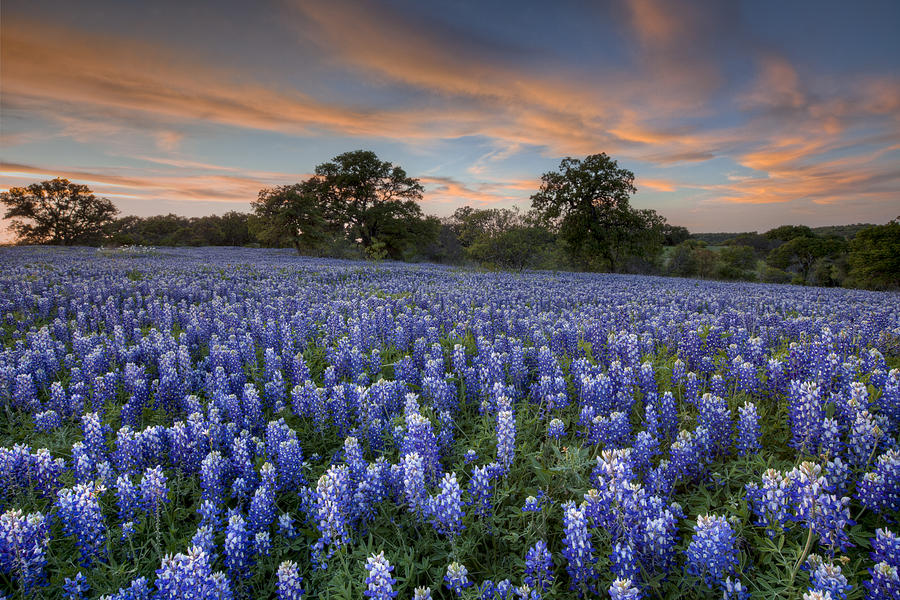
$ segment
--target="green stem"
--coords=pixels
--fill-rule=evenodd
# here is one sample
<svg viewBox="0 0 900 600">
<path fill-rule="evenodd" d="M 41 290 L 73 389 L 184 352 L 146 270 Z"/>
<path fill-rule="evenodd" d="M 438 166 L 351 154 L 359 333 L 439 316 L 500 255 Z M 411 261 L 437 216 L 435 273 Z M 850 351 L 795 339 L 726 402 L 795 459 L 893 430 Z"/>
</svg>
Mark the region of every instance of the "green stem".
<svg viewBox="0 0 900 600">
<path fill-rule="evenodd" d="M 806 543 L 802 553 L 792 570 L 790 576 L 789 585 L 790 587 L 793 583 L 797 572 L 810 551 L 812 543 L 813 533 L 813 528 L 811 523 L 808 523 L 809 527 L 808 531 L 809 531 Z"/>
</svg>

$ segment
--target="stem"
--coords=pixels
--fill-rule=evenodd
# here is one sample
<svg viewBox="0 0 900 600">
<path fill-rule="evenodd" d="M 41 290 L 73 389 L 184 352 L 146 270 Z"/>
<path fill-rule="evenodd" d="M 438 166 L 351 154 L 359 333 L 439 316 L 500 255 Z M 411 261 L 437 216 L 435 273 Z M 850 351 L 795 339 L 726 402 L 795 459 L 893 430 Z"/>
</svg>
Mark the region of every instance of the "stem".
<svg viewBox="0 0 900 600">
<path fill-rule="evenodd" d="M 809 531 L 806 544 L 801 555 L 792 570 L 790 575 L 789 586 L 792 585 L 798 570 L 808 554 L 812 544 L 813 532 L 812 523 L 808 523 L 809 527 L 808 531 Z"/>
</svg>

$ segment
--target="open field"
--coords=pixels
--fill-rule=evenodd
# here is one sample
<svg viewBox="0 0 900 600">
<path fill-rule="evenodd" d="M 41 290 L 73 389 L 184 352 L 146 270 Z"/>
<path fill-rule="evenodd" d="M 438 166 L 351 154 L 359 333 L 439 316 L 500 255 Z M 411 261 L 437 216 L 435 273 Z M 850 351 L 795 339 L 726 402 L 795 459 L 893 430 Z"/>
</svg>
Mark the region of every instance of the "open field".
<svg viewBox="0 0 900 600">
<path fill-rule="evenodd" d="M 810 589 L 850 598 L 900 598 L 900 452 L 900 295 L 867 291 L 574 273 L 482 273 L 434 266 L 303 259 L 284 251 L 237 249 L 168 249 L 149 252 L 0 247 L 0 597 L 61 599 L 290 598 L 390 598 L 575 598 L 800 598 Z"/>
</svg>

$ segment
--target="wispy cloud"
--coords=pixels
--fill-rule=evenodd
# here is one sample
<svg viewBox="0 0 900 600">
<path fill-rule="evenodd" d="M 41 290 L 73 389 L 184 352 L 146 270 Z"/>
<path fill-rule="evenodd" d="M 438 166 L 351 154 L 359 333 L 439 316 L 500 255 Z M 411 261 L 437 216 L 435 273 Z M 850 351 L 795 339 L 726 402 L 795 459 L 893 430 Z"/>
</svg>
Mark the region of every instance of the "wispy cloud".
<svg viewBox="0 0 900 600">
<path fill-rule="evenodd" d="M 197 150 L 193 132 L 273 132 L 308 145 L 327 138 L 394 144 L 421 158 L 436 140 L 477 140 L 478 149 L 464 162 L 445 160 L 448 168 L 425 168 L 426 206 L 442 211 L 465 202 L 483 206 L 525 203 L 538 185 L 537 178 L 513 178 L 509 165 L 522 156 L 550 159 L 606 151 L 636 170 L 638 188 L 668 199 L 696 193 L 696 206 L 821 206 L 864 201 L 879 207 L 897 197 L 900 132 L 900 79 L 895 72 L 822 73 L 746 30 L 738 9 L 726 2 L 681 0 L 628 0 L 607 11 L 612 23 L 596 23 L 621 35 L 617 61 L 600 54 L 581 61 L 540 52 L 526 40 L 511 42 L 484 29 L 441 18 L 424 6 L 412 10 L 349 0 L 284 0 L 281 19 L 307 51 L 296 59 L 320 64 L 329 77 L 311 84 L 286 76 L 263 79 L 258 71 L 223 60 L 217 62 L 168 44 L 82 30 L 60 19 L 37 20 L 6 12 L 0 42 L 4 113 L 45 127 L 3 134 L 4 154 L 9 162 L 0 183 L 52 174 L 95 183 L 100 191 L 136 203 L 164 197 L 173 203 L 247 203 L 262 186 L 298 180 L 302 175 L 218 165 L 214 150 Z M 31 153 L 17 154 L 17 144 L 51 143 L 59 137 L 105 149 L 110 163 L 78 169 L 74 159 L 37 161 Z M 384 91 L 393 101 L 371 102 L 362 94 L 322 93 L 333 81 L 350 79 L 357 88 Z"/>
</svg>

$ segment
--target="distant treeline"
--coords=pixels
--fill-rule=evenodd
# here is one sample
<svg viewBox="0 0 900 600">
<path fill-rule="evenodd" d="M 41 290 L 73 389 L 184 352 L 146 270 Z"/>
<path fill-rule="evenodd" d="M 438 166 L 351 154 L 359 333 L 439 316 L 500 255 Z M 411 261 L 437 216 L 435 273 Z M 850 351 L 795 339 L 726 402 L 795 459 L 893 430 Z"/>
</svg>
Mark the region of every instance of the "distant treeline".
<svg viewBox="0 0 900 600">
<path fill-rule="evenodd" d="M 900 288 L 900 224 L 896 220 L 886 225 L 859 224 L 827 227 L 783 226 L 764 232 L 689 234 L 685 228 L 668 225 L 659 254 L 642 258 L 632 257 L 620 271 L 699 278 L 887 289 Z M 422 261 L 496 269 L 535 269 L 566 270 L 577 269 L 559 236 L 514 209 L 480 209 L 464 206 L 443 220 L 431 218 L 431 229 L 412 241 L 396 259 L 417 262 Z M 141 218 L 132 216 L 119 219 L 108 225 L 103 243 L 109 245 L 179 246 L 248 246 L 267 247 L 288 245 L 264 243 L 254 232 L 255 216 L 249 213 L 230 212 L 220 216 L 187 218 L 172 214 Z M 345 258 L 367 258 L 364 248 L 335 239 L 318 247 L 306 249 L 304 254 Z"/>
<path fill-rule="evenodd" d="M 602 152 L 582 159 L 564 158 L 558 170 L 544 173 L 529 210 L 460 208 L 444 219 L 422 213 L 423 185 L 400 167 L 381 160 L 371 151 L 360 150 L 342 154 L 316 167 L 314 175 L 302 182 L 263 189 L 252 204 L 253 213 L 229 212 L 223 215 L 191 218 L 173 215 L 116 218 L 118 211 L 108 199 L 95 197 L 87 186 L 57 178 L 0 193 L 0 201 L 8 207 L 6 214 L 21 243 L 70 245 L 239 246 L 289 247 L 304 255 L 381 260 L 423 261 L 495 269 L 534 269 L 595 271 L 882 289 L 900 289 L 900 218 L 884 225 L 854 225 L 813 228 L 790 224 L 764 232 L 691 234 L 686 228 L 669 224 L 656 211 L 631 207 L 630 198 L 636 191 L 633 174 Z"/>
</svg>

